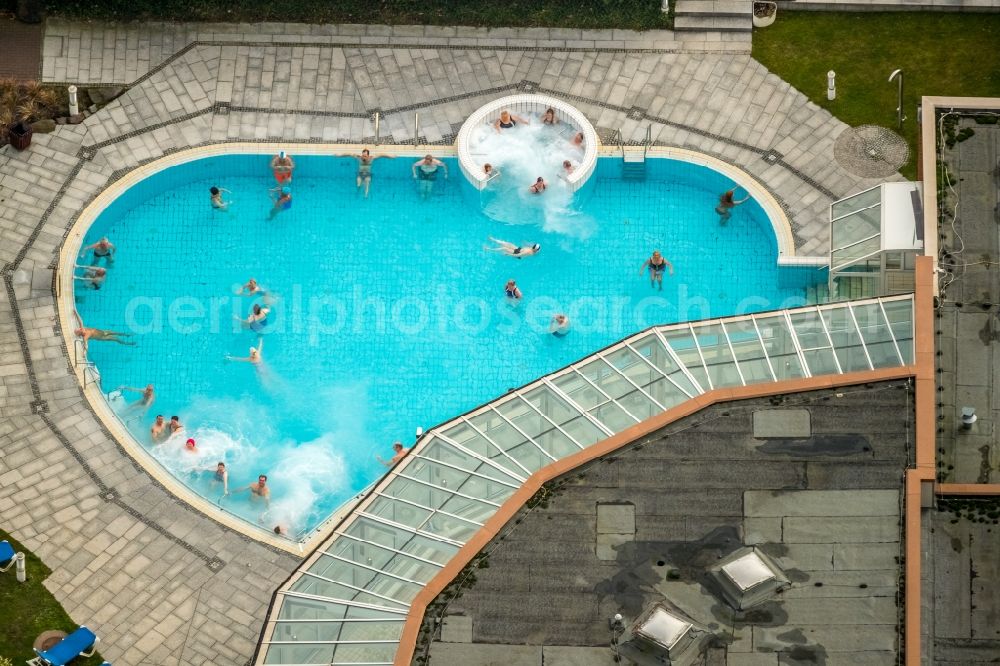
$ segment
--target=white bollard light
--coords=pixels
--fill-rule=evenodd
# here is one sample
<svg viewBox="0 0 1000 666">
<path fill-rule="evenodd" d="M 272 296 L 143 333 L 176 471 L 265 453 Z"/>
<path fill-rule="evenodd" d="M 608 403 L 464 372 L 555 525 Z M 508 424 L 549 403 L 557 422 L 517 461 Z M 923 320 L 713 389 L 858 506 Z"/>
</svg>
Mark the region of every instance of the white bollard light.
<svg viewBox="0 0 1000 666">
<path fill-rule="evenodd" d="M 833 101 L 836 97 L 836 89 L 835 78 L 836 76 L 835 71 L 831 70 L 828 73 L 827 99 Z"/>
<path fill-rule="evenodd" d="M 76 115 L 79 113 L 79 109 L 77 95 L 77 87 L 73 85 L 68 86 L 69 104 L 69 115 Z"/>
<path fill-rule="evenodd" d="M 21 583 L 25 583 L 26 579 L 25 557 L 23 553 L 20 552 L 16 554 L 16 580 Z"/>
</svg>

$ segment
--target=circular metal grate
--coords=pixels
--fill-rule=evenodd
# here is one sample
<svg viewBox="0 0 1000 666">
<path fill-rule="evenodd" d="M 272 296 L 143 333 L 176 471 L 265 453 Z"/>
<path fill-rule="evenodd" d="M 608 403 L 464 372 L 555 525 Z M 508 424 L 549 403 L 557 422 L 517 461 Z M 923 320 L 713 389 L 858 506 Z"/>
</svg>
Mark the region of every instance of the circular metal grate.
<svg viewBox="0 0 1000 666">
<path fill-rule="evenodd" d="M 885 177 L 894 173 L 908 161 L 909 149 L 904 139 L 890 129 L 874 125 L 863 125 L 845 130 L 835 141 L 834 156 L 839 165 L 854 175 L 865 177 Z"/>
</svg>

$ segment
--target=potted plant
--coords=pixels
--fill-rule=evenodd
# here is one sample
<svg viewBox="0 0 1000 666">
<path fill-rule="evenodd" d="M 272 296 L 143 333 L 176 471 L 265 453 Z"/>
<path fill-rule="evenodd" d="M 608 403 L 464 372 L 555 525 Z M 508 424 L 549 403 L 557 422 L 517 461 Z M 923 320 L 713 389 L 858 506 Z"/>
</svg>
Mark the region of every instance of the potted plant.
<svg viewBox="0 0 1000 666">
<path fill-rule="evenodd" d="M 755 0 L 753 3 L 753 15 L 752 19 L 754 27 L 765 27 L 773 24 L 776 18 L 777 8 L 776 2 L 769 0 Z"/>
<path fill-rule="evenodd" d="M 23 150 L 30 145 L 33 132 L 32 123 L 42 117 L 48 117 L 49 112 L 58 104 L 57 96 L 53 91 L 36 82 L 22 84 L 11 80 L 0 81 L 0 139 L 4 138 L 16 149 Z"/>
</svg>

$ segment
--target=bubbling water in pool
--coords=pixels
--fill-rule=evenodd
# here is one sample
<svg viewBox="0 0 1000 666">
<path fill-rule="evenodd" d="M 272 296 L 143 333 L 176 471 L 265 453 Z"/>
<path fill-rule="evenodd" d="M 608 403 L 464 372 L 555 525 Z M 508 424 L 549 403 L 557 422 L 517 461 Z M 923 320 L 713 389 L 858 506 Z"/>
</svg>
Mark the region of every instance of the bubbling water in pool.
<svg viewBox="0 0 1000 666">
<path fill-rule="evenodd" d="M 339 426 L 336 432 L 322 432 L 313 439 L 301 442 L 281 436 L 281 417 L 292 398 L 284 396 L 274 404 L 247 395 L 241 400 L 195 397 L 184 419 L 199 426 L 184 430 L 153 447 L 153 455 L 175 475 L 184 478 L 206 498 L 270 530 L 280 524 L 293 536 L 313 525 L 327 513 L 318 505 L 321 499 L 332 492 L 341 492 L 350 486 L 346 444 L 350 441 L 339 422 L 327 425 Z M 252 502 L 246 487 L 262 474 L 267 476 L 272 498 L 269 507 L 260 501 Z M 213 476 L 219 461 L 226 463 L 230 496 L 224 496 L 222 485 Z M 269 448 L 267 457 L 272 463 L 264 463 L 259 453 L 262 446 Z M 196 441 L 193 451 L 185 446 L 188 437 Z M 322 412 L 329 418 L 332 410 Z M 322 402 L 326 396 L 321 395 L 316 397 Z"/>
<path fill-rule="evenodd" d="M 471 136 L 470 148 L 480 165 L 491 164 L 500 174 L 489 182 L 482 198 L 484 213 L 493 219 L 510 224 L 532 224 L 540 227 L 545 231 L 559 233 L 583 239 L 591 235 L 594 229 L 594 220 L 572 209 L 573 194 L 565 181 L 566 171 L 563 165 L 568 159 L 574 169 L 578 167 L 583 156 L 583 148 L 573 145 L 572 140 L 577 130 L 566 122 L 553 125 L 542 124 L 539 116 L 531 115 L 529 124 L 519 122 L 515 127 L 497 132 L 492 125 L 479 127 Z M 548 185 L 542 194 L 534 194 L 528 189 L 541 176 Z"/>
</svg>

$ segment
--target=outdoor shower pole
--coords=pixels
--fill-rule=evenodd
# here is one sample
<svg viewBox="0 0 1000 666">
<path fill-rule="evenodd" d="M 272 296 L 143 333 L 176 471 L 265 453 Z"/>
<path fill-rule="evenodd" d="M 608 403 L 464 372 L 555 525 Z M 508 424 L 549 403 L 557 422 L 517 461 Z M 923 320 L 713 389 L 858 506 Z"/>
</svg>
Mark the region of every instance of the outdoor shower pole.
<svg viewBox="0 0 1000 666">
<path fill-rule="evenodd" d="M 888 81 L 892 82 L 894 78 L 898 78 L 898 93 L 897 116 L 898 129 L 902 129 L 902 124 L 905 119 L 903 112 L 903 85 L 904 79 L 903 70 L 897 69 L 890 74 Z"/>
<path fill-rule="evenodd" d="M 379 145 L 380 133 L 380 112 L 376 111 L 374 115 L 374 142 L 377 147 Z"/>
<path fill-rule="evenodd" d="M 419 146 L 419 112 L 415 112 L 414 117 L 414 146 L 417 147 Z"/>
<path fill-rule="evenodd" d="M 69 115 L 73 116 L 79 114 L 79 111 L 77 95 L 77 87 L 71 84 L 68 88 L 68 98 Z"/>
</svg>

